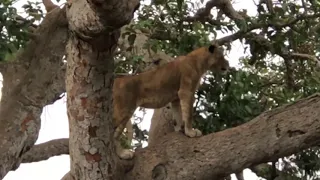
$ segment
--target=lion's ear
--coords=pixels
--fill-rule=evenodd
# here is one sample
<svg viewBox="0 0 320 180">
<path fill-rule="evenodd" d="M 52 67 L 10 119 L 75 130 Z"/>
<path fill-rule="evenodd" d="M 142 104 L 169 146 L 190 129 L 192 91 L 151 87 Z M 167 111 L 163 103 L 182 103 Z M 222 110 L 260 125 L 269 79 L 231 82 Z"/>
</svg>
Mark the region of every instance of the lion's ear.
<svg viewBox="0 0 320 180">
<path fill-rule="evenodd" d="M 214 45 L 210 45 L 208 49 L 210 53 L 214 53 L 216 47 Z"/>
</svg>

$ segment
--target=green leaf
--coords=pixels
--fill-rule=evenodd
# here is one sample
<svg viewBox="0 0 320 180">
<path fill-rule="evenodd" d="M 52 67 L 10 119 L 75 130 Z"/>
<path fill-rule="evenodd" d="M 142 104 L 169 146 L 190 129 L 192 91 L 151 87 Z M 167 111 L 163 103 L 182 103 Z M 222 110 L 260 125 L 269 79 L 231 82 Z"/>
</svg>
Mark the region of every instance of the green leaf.
<svg viewBox="0 0 320 180">
<path fill-rule="evenodd" d="M 244 86 L 245 86 L 243 82 L 238 82 L 238 83 L 240 87 L 240 88 L 244 88 Z"/>
<path fill-rule="evenodd" d="M 247 28 L 247 24 L 245 20 L 241 19 L 242 20 L 235 20 L 235 22 L 237 26 L 240 30 L 240 31 L 245 32 L 246 32 L 248 27 Z"/>
<path fill-rule="evenodd" d="M 141 62 L 139 61 L 143 60 L 143 56 L 139 55 L 140 56 L 136 55 L 135 56 L 134 55 L 132 59 L 134 63 Z"/>
<path fill-rule="evenodd" d="M 12 58 L 16 57 L 11 53 L 6 53 L 4 57 L 4 61 L 9 61 L 14 59 Z"/>
<path fill-rule="evenodd" d="M 17 48 L 15 47 L 13 43 L 9 43 L 8 45 L 8 49 L 12 52 L 10 53 L 14 53 L 17 52 Z"/>
<path fill-rule="evenodd" d="M 150 47 L 156 54 L 158 50 L 158 49 L 156 45 L 155 44 Z"/>
<path fill-rule="evenodd" d="M 247 105 L 245 105 L 245 107 L 246 111 L 250 114 L 252 114 L 252 109 Z"/>
<path fill-rule="evenodd" d="M 312 79 L 315 81 L 320 85 L 320 76 L 312 76 Z"/>
</svg>

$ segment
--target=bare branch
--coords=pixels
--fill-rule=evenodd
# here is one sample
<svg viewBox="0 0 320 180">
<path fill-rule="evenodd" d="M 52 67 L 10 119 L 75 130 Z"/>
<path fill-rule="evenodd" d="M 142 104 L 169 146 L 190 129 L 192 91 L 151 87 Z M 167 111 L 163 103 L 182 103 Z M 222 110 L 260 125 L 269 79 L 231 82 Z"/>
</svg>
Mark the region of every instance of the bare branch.
<svg viewBox="0 0 320 180">
<path fill-rule="evenodd" d="M 320 63 L 319 59 L 315 56 L 307 54 L 295 53 L 289 53 L 287 54 L 294 57 L 298 57 L 312 60 L 316 62 L 317 62 L 317 63 L 320 68 Z"/>
<path fill-rule="evenodd" d="M 187 21 L 195 21 L 200 20 L 209 16 L 210 14 L 211 9 L 214 7 L 216 7 L 222 10 L 230 19 L 237 20 L 244 20 L 244 19 L 233 7 L 230 1 L 228 0 L 211 0 L 207 2 L 205 7 L 200 9 L 196 12 L 195 16 L 191 17 L 188 17 L 182 20 Z M 218 25 L 218 22 L 214 22 L 217 23 Z"/>
<path fill-rule="evenodd" d="M 205 7 L 198 10 L 194 16 L 190 17 L 182 18 L 182 21 L 191 22 L 198 21 L 203 22 L 207 22 L 213 25 L 226 25 L 225 23 L 221 22 L 221 18 L 223 13 L 231 19 L 234 20 L 240 31 L 247 31 L 247 24 L 244 17 L 238 12 L 234 9 L 230 1 L 228 0 L 211 0 L 207 2 Z M 213 20 L 211 15 L 210 12 L 213 7 L 216 7 L 221 10 L 217 14 L 216 20 Z"/>
<path fill-rule="evenodd" d="M 68 138 L 64 138 L 62 139 L 58 139 L 49 141 L 38 145 L 34 145 L 28 152 L 24 154 L 22 159 L 22 163 L 28 163 L 41 161 L 49 159 L 51 157 L 65 154 L 69 154 L 69 140 Z"/>
<path fill-rule="evenodd" d="M 281 157 L 290 155 L 320 143 L 320 124 L 319 119 L 320 113 L 319 109 L 320 105 L 320 94 L 315 94 L 295 102 L 263 113 L 247 123 L 242 125 L 195 139 L 189 138 L 180 133 L 171 133 L 159 139 L 157 145 L 137 150 L 136 153 L 135 164 L 131 172 L 127 174 L 126 178 L 130 179 L 134 178 L 143 180 L 148 179 L 157 175 L 164 177 L 175 177 L 175 179 L 183 179 L 187 180 L 196 177 L 200 180 L 203 179 L 213 179 L 223 177 L 234 172 L 238 172 L 245 168 L 251 167 L 258 164 L 272 161 Z M 155 172 L 159 174 L 152 174 Z"/>
<path fill-rule="evenodd" d="M 29 29 L 30 27 L 31 31 L 35 30 L 38 26 L 34 24 L 31 24 L 34 22 L 30 20 L 28 20 L 19 15 L 17 15 L 16 14 L 15 19 L 17 23 L 17 25 L 22 26 L 27 25 L 25 24 L 29 24 Z"/>
<path fill-rule="evenodd" d="M 269 48 L 265 50 L 273 50 L 274 53 L 285 59 L 295 57 L 303 58 L 315 61 L 320 69 L 320 61 L 316 56 L 312 55 L 299 53 L 291 52 L 286 51 L 281 49 L 277 49 L 275 50 L 273 46 L 272 42 L 266 39 L 261 35 L 260 35 L 253 33 L 247 33 L 246 37 L 250 37 L 252 39 L 256 40 L 256 42 L 257 42 L 264 45 L 264 46 Z"/>
<path fill-rule="evenodd" d="M 269 27 L 283 28 L 286 27 L 291 26 L 302 20 L 307 19 L 311 19 L 320 17 L 320 13 L 316 13 L 318 14 L 308 15 L 299 15 L 295 18 L 285 23 L 279 23 L 273 24 L 269 22 L 263 23 L 256 23 L 252 24 L 248 27 L 246 31 L 241 31 L 241 30 L 231 35 L 226 36 L 222 38 L 215 40 L 213 40 L 219 44 L 219 45 L 223 45 L 231 42 L 244 37 L 245 36 L 250 32 L 256 29 L 264 28 Z"/>
</svg>

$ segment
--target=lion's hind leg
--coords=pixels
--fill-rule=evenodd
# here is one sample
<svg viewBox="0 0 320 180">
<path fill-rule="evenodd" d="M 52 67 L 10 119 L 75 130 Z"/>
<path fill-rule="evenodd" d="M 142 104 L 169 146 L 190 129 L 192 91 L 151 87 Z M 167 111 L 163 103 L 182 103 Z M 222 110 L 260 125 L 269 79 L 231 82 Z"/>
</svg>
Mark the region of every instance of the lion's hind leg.
<svg viewBox="0 0 320 180">
<path fill-rule="evenodd" d="M 128 107 L 124 108 L 120 108 L 119 106 L 114 106 L 116 107 L 114 110 L 114 118 L 116 124 L 116 128 L 114 132 L 114 138 L 116 145 L 116 152 L 118 156 L 122 159 L 132 159 L 134 155 L 134 152 L 129 149 L 127 149 L 123 148 L 121 141 L 121 136 L 127 124 L 131 117 L 134 112 L 135 109 L 133 108 L 128 109 Z"/>
<path fill-rule="evenodd" d="M 134 155 L 134 152 L 129 149 L 127 149 L 123 148 L 122 143 L 121 145 L 121 140 L 120 138 L 123 131 L 126 125 L 126 123 L 123 123 L 119 125 L 116 129 L 114 135 L 114 137 L 116 145 L 116 152 L 118 156 L 122 159 L 132 159 Z"/>
<path fill-rule="evenodd" d="M 181 111 L 180 100 L 178 99 L 171 102 L 172 113 L 175 124 L 174 123 L 174 128 L 175 132 L 185 132 L 183 131 L 184 125 L 184 124 L 182 120 L 181 113 Z"/>
</svg>

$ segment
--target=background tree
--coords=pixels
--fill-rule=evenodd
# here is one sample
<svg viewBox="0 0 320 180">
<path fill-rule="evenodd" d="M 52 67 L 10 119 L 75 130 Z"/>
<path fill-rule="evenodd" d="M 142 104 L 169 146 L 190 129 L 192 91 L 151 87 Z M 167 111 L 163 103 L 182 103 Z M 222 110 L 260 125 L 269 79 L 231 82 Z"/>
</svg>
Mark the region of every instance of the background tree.
<svg viewBox="0 0 320 180">
<path fill-rule="evenodd" d="M 169 107 L 155 110 L 149 135 L 144 131 L 139 130 L 137 125 L 141 119 L 136 118 L 134 138 L 141 143 L 149 138 L 149 148 L 138 150 L 133 169 L 127 173 L 126 178 L 149 178 L 173 177 L 175 169 L 180 169 L 176 179 L 188 179 L 193 174 L 199 179 L 218 177 L 222 178 L 231 173 L 237 173 L 237 178 L 241 179 L 241 170 L 248 167 L 259 176 L 268 179 L 317 179 L 319 151 L 319 125 L 318 118 L 319 98 L 317 94 L 319 86 L 319 73 L 317 67 L 319 21 L 318 4 L 314 1 L 264 1 L 256 2 L 257 14 L 248 14 L 244 6 L 242 10 L 235 10 L 229 1 L 223 0 L 203 2 L 163 0 L 146 4 L 142 1 L 134 19 L 127 26 L 121 27 L 130 20 L 129 16 L 116 17 L 121 8 L 110 10 L 115 15 L 107 17 L 94 1 L 90 4 L 100 17 L 105 17 L 99 24 L 91 25 L 96 31 L 82 30 L 87 21 L 73 15 L 83 4 L 76 2 L 67 5 L 67 9 L 54 9 L 42 21 L 43 15 L 38 3 L 29 2 L 23 7 L 28 15 L 23 19 L 17 12 L 12 1 L 1 1 L 1 44 L 0 49 L 1 69 L 4 79 L 3 97 L 1 101 L 1 132 L 4 139 L 0 142 L 1 178 L 9 171 L 18 167 L 20 162 L 32 162 L 46 159 L 51 156 L 68 153 L 68 139 L 55 140 L 44 144 L 33 146 L 39 132 L 40 116 L 42 107 L 57 100 L 61 94 L 65 92 L 64 75 L 65 65 L 62 60 L 64 55 L 68 54 L 68 61 L 73 60 L 75 64 L 68 64 L 70 69 L 82 68 L 82 73 L 86 72 L 85 66 L 77 64 L 78 56 L 74 52 L 81 50 L 82 59 L 95 67 L 94 53 L 100 52 L 101 63 L 106 63 L 108 69 L 98 68 L 98 72 L 87 81 L 92 84 L 98 85 L 97 79 L 105 72 L 110 75 L 113 64 L 111 51 L 115 50 L 115 73 L 136 73 L 142 71 L 151 65 L 161 65 L 173 57 L 187 53 L 198 47 L 208 44 L 219 36 L 217 42 L 225 46 L 227 51 L 232 49 L 231 43 L 241 43 L 246 51 L 245 56 L 239 60 L 239 66 L 235 68 L 226 76 L 214 76 L 210 73 L 204 79 L 204 83 L 196 94 L 195 111 L 196 126 L 209 136 L 193 140 L 172 132 L 172 127 Z M 113 159 L 112 144 L 104 148 L 96 142 L 87 146 L 99 146 L 107 152 L 102 156 L 95 155 L 78 156 L 71 162 L 85 174 L 94 172 L 95 166 L 85 170 L 81 168 L 84 161 L 96 161 L 105 171 L 101 174 L 118 173 L 132 164 L 114 159 L 111 163 L 106 159 Z M 88 87 L 79 84 L 82 74 L 78 75 L 78 80 L 67 80 L 68 96 L 78 98 L 81 94 L 79 90 L 92 93 Z M 87 102 L 96 102 L 98 95 L 105 99 L 105 107 L 109 106 L 108 91 L 92 95 L 91 99 L 85 96 Z M 93 40 L 98 34 L 104 43 L 100 49 L 101 41 L 77 39 L 72 33 L 67 36 L 68 22 L 70 31 Z M 104 129 L 110 128 L 109 123 L 102 123 L 111 115 L 100 110 L 101 117 L 96 120 Z M 70 151 L 86 141 L 87 137 L 93 135 L 84 133 L 81 141 L 70 141 Z M 118 34 L 104 35 L 122 27 L 118 49 L 114 49 Z M 76 137 L 85 129 L 74 124 L 70 128 L 79 128 L 69 135 Z M 69 109 L 69 120 L 71 124 L 80 118 Z M 94 106 L 85 106 L 75 103 L 72 107 L 86 111 Z M 98 138 L 107 139 L 108 132 L 97 134 Z M 117 19 L 119 23 L 110 24 L 111 20 Z M 15 131 L 15 124 L 19 124 L 19 132 Z M 193 150 L 183 150 L 189 144 Z M 159 137 L 165 141 L 151 141 Z M 71 167 L 72 176 L 81 176 L 76 174 Z M 129 6 L 127 14 L 135 8 Z M 102 178 L 97 174 L 92 175 L 97 179 Z M 40 28 L 35 24 L 42 20 Z M 65 52 L 67 37 L 69 43 Z M 296 102 L 289 106 L 284 105 L 291 102 Z M 83 44 L 75 47 L 75 42 Z M 152 158 L 154 154 L 160 155 L 156 158 Z M 86 9 L 89 14 L 93 9 Z M 48 6 L 49 1 L 43 1 Z M 112 164 L 111 168 L 105 164 Z M 45 85 L 48 89 L 43 91 Z"/>
</svg>

